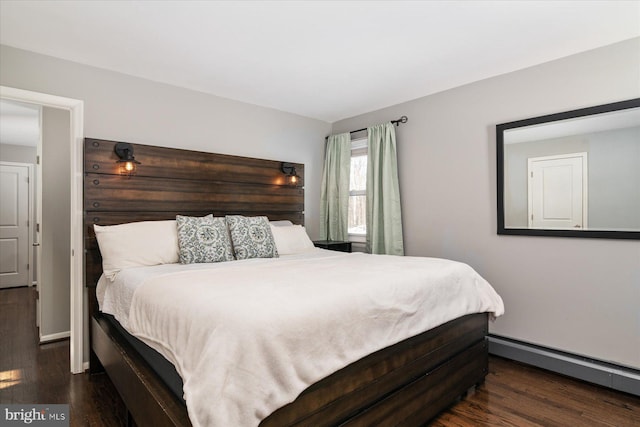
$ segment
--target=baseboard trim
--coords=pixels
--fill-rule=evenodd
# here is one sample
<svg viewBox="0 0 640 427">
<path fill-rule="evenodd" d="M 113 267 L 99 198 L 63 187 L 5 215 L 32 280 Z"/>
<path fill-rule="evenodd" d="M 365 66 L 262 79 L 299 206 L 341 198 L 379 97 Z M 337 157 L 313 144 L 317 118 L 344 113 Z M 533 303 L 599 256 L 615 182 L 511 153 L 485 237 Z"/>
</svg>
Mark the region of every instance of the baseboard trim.
<svg viewBox="0 0 640 427">
<path fill-rule="evenodd" d="M 47 343 L 53 341 L 55 341 L 65 339 L 70 337 L 70 331 L 64 331 L 66 332 L 54 333 L 55 334 L 41 335 L 40 338 L 40 344 Z"/>
<path fill-rule="evenodd" d="M 576 355 L 490 334 L 488 338 L 489 344 L 489 353 L 510 359 L 589 382 L 620 391 L 640 396 L 640 370 L 634 369 Z"/>
</svg>

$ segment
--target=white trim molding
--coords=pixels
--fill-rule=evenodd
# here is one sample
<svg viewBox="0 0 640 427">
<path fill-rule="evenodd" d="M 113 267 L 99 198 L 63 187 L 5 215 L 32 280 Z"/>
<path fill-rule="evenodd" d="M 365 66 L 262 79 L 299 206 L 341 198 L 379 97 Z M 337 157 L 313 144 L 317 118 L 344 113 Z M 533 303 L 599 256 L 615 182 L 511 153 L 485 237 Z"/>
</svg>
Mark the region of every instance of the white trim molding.
<svg viewBox="0 0 640 427">
<path fill-rule="evenodd" d="M 53 333 L 55 334 L 42 335 L 40 338 L 40 344 L 42 344 L 50 342 L 69 338 L 70 336 L 70 331 L 63 331 L 65 332 Z"/>
<path fill-rule="evenodd" d="M 71 286 L 70 299 L 70 330 L 68 335 L 70 339 L 70 369 L 72 373 L 83 373 L 84 331 L 84 281 L 83 268 L 84 246 L 82 235 L 83 193 L 83 172 L 84 102 L 80 100 L 3 86 L 0 86 L 0 98 L 55 108 L 64 109 L 70 111 L 70 119 L 71 177 L 70 187 L 71 193 L 71 209 L 70 228 L 71 232 L 70 277 Z"/>
</svg>

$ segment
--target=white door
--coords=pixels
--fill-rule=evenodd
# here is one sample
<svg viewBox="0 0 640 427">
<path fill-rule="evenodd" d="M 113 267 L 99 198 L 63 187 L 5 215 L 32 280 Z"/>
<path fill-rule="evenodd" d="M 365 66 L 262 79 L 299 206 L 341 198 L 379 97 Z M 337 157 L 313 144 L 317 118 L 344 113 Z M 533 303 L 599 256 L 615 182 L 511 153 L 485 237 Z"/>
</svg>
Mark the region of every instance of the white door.
<svg viewBox="0 0 640 427">
<path fill-rule="evenodd" d="M 29 166 L 20 164 L 0 163 L 0 288 L 26 286 L 30 284 L 29 271 L 29 252 L 30 248 L 29 227 Z"/>
<path fill-rule="evenodd" d="M 587 153 L 574 153 L 572 154 L 532 158 L 528 159 L 529 201 L 529 228 L 550 229 L 585 229 L 587 224 Z"/>
</svg>

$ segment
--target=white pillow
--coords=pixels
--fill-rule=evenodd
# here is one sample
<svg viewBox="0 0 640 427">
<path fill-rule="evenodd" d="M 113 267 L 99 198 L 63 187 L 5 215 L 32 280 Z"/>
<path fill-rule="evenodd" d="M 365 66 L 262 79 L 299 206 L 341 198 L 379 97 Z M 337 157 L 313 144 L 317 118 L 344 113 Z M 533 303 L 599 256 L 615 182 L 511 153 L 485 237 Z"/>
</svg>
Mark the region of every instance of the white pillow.
<svg viewBox="0 0 640 427">
<path fill-rule="evenodd" d="M 292 226 L 293 224 L 291 221 L 287 220 L 277 220 L 273 221 L 269 221 L 269 224 L 273 226 Z"/>
<path fill-rule="evenodd" d="M 168 220 L 164 221 L 150 221 L 136 222 L 110 226 L 93 225 L 102 257 L 103 263 L 103 273 L 112 281 L 120 270 L 130 267 L 147 266 L 174 263 L 178 263 L 179 259 L 177 226 L 175 220 Z"/>
<path fill-rule="evenodd" d="M 284 255 L 295 254 L 308 251 L 314 248 L 314 244 L 308 236 L 304 227 L 300 225 L 284 226 L 277 226 L 271 225 L 271 229 L 275 242 L 277 250 L 280 255 Z"/>
</svg>

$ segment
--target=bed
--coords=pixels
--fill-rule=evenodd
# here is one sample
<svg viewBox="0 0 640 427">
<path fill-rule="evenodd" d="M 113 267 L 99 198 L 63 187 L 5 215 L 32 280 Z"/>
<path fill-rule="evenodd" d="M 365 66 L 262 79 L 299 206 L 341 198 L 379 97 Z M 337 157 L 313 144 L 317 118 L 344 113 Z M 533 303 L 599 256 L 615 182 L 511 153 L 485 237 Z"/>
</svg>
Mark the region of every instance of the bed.
<svg viewBox="0 0 640 427">
<path fill-rule="evenodd" d="M 157 224 L 177 217 L 202 217 L 207 215 L 249 218 L 264 216 L 271 221 L 285 220 L 297 225 L 304 225 L 304 164 L 294 164 L 300 179 L 295 187 L 286 183 L 280 162 L 134 144 L 136 158 L 141 162 L 134 177 L 118 175 L 113 141 L 86 139 L 85 144 L 85 212 L 86 284 L 89 288 L 91 335 L 90 372 L 106 371 L 123 399 L 132 420 L 138 425 L 220 425 L 225 418 L 199 414 L 207 405 L 194 409 L 195 398 L 187 397 L 188 405 L 179 394 L 180 382 L 171 384 L 156 362 L 174 367 L 185 376 L 185 395 L 195 378 L 206 393 L 223 381 L 205 381 L 200 373 L 185 375 L 187 364 L 161 346 L 154 346 L 162 355 L 149 357 L 144 347 L 155 343 L 146 335 L 148 323 L 161 322 L 180 326 L 181 317 L 171 318 L 172 306 L 183 307 L 182 298 L 195 299 L 209 290 L 204 284 L 205 277 L 216 276 L 222 284 L 232 280 L 246 284 L 252 296 L 261 288 L 252 288 L 255 274 L 270 283 L 284 276 L 290 289 L 302 290 L 316 302 L 324 294 L 314 292 L 324 284 L 326 288 L 337 287 L 330 274 L 344 275 L 339 268 L 359 263 L 360 271 L 369 269 L 371 255 L 345 254 L 310 248 L 302 255 L 282 256 L 275 259 L 251 259 L 218 263 L 212 266 L 196 265 L 185 272 L 170 270 L 181 266 L 159 266 L 164 269 L 152 283 L 145 266 L 142 281 L 130 301 L 152 306 L 138 317 L 132 316 L 136 338 L 128 334 L 133 326 L 125 321 L 126 328 L 98 309 L 98 299 L 104 304 L 104 283 L 96 293 L 98 281 L 104 281 L 103 262 L 96 240 L 94 225 L 107 226 L 153 220 Z M 296 364 L 308 362 L 307 355 L 288 362 L 289 352 L 271 336 L 255 340 L 261 344 L 249 356 L 262 355 L 262 348 L 276 347 L 285 351 L 252 374 L 270 371 L 281 381 L 280 393 L 266 393 L 268 405 L 240 402 L 234 406 L 250 414 L 242 420 L 247 425 L 281 426 L 286 425 L 422 425 L 457 400 L 469 389 L 482 381 L 487 371 L 487 348 L 485 339 L 490 311 L 499 314 L 502 310 L 501 306 L 479 305 L 474 310 L 470 302 L 451 304 L 464 307 L 454 319 L 413 322 L 400 340 L 381 332 L 373 346 L 365 346 L 355 351 L 342 347 L 342 342 L 320 346 L 317 352 L 323 354 L 317 365 L 323 365 L 321 378 L 312 369 Z M 204 310 L 202 316 L 189 322 L 189 330 L 206 335 L 210 314 Z M 341 308 L 329 315 L 319 315 L 311 321 L 311 326 L 334 318 L 336 328 L 349 322 L 340 317 Z M 254 314 L 260 312 L 269 298 L 280 290 L 273 288 L 249 305 Z M 178 278 L 194 287 L 169 297 L 170 290 Z M 431 260 L 431 264 L 446 263 L 447 268 L 470 269 L 459 263 Z M 249 357 L 248 364 L 237 369 L 243 373 L 258 364 Z M 482 285 L 482 279 L 473 275 L 468 287 Z M 333 361 L 333 346 L 337 355 L 350 354 L 341 362 Z M 123 312 L 137 313 L 138 309 L 126 304 Z M 253 329 L 270 322 L 267 314 Z M 367 291 L 354 290 L 351 297 L 356 299 Z M 191 358 L 197 360 L 211 353 L 206 351 Z M 173 332 L 173 340 L 178 342 L 183 335 Z M 224 342 L 243 334 L 234 332 Z M 387 258 L 379 258 L 375 264 L 383 265 Z M 212 300 L 223 300 L 224 295 L 216 294 Z M 117 273 L 122 278 L 135 270 Z M 303 297 L 290 307 L 304 304 Z M 162 303 L 154 294 L 166 295 Z M 337 307 L 339 303 L 332 301 L 326 307 Z M 230 323 L 244 323 L 240 316 Z M 305 270 L 317 272 L 305 277 Z M 409 256 L 401 262 L 413 263 Z M 359 328 L 362 334 L 367 334 L 367 328 Z M 319 339 L 323 329 L 314 332 Z M 310 306 L 300 310 L 313 312 Z M 229 395 L 234 401 L 239 393 Z M 216 406 L 225 399 L 215 399 Z M 405 297 L 411 304 L 412 294 Z"/>
</svg>

